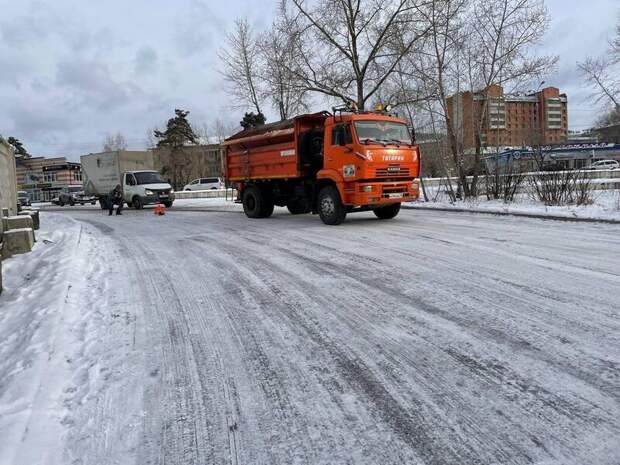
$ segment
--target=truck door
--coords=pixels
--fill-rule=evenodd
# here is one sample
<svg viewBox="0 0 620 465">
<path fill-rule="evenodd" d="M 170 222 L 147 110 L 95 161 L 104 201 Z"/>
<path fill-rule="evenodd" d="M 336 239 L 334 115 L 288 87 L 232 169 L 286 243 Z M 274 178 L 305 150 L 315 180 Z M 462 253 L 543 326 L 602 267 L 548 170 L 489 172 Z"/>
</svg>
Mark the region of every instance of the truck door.
<svg viewBox="0 0 620 465">
<path fill-rule="evenodd" d="M 350 123 L 340 123 L 332 126 L 331 143 L 329 154 L 325 162 L 325 167 L 340 171 L 345 181 L 354 179 L 356 175 L 355 157 L 353 156 L 353 141 Z"/>
<path fill-rule="evenodd" d="M 123 188 L 124 198 L 126 202 L 131 202 L 133 198 L 137 193 L 137 182 L 134 175 L 131 173 L 125 173 L 124 178 L 124 184 Z"/>
</svg>

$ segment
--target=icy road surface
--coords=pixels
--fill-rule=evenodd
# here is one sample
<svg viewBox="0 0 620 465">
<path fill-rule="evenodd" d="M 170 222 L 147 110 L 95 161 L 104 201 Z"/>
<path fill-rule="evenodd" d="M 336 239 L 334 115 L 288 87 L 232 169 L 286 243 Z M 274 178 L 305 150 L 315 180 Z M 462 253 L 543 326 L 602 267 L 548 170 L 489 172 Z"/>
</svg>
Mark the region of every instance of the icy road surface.
<svg viewBox="0 0 620 465">
<path fill-rule="evenodd" d="M 42 214 L 43 229 L 33 253 L 4 262 L 7 291 L 0 298 L 0 465 L 75 464 L 456 464 L 609 464 L 620 464 L 620 226 L 421 211 L 403 211 L 395 221 L 377 221 L 372 214 L 351 215 L 341 227 L 325 227 L 316 216 L 292 216 L 279 210 L 268 220 L 248 220 L 237 207 L 197 208 L 193 211 L 170 210 L 165 217 L 129 210 L 121 217 L 106 217 L 97 209 L 77 208 Z"/>
</svg>

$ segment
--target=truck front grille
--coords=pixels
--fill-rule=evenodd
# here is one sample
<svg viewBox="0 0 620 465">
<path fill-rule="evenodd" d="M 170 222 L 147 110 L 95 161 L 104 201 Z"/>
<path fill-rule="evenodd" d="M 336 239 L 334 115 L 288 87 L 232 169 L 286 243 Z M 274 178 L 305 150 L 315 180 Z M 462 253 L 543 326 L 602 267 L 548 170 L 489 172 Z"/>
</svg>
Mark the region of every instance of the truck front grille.
<svg viewBox="0 0 620 465">
<path fill-rule="evenodd" d="M 390 165 L 385 168 L 376 168 L 375 173 L 375 177 L 378 178 L 404 177 L 408 177 L 410 174 L 410 170 L 406 167 L 402 167 L 399 165 Z"/>
</svg>

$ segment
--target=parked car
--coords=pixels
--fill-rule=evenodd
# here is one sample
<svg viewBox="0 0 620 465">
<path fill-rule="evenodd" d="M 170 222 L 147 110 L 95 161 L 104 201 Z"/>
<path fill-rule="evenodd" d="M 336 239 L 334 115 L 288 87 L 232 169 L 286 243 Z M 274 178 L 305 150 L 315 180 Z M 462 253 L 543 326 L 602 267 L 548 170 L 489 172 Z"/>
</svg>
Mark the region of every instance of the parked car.
<svg viewBox="0 0 620 465">
<path fill-rule="evenodd" d="M 31 206 L 31 200 L 29 195 L 28 192 L 24 191 L 18 191 L 18 202 L 22 207 L 27 206 Z"/>
<path fill-rule="evenodd" d="M 620 169 L 620 163 L 615 160 L 599 160 L 589 165 L 584 169 L 589 170 L 609 170 Z"/>
<path fill-rule="evenodd" d="M 93 196 L 85 194 L 83 190 L 82 186 L 68 186 L 63 188 L 58 197 L 58 205 L 63 206 L 67 204 L 73 206 L 76 204 L 84 205 L 89 202 L 91 205 L 95 205 L 97 198 Z M 51 201 L 54 202 L 54 199 Z"/>
<path fill-rule="evenodd" d="M 222 179 L 218 177 L 210 177 L 208 178 L 201 178 L 193 180 L 192 182 L 184 186 L 184 191 L 190 191 L 209 190 L 222 189 L 225 187 L 224 183 Z"/>
</svg>

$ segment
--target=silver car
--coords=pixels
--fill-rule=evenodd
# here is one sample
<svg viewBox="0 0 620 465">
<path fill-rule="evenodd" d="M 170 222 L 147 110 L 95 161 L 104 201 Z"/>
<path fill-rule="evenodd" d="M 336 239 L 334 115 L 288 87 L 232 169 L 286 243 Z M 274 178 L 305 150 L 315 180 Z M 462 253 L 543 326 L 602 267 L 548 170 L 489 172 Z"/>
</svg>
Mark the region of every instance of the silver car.
<svg viewBox="0 0 620 465">
<path fill-rule="evenodd" d="M 194 191 L 207 190 L 224 189 L 224 183 L 221 178 L 217 177 L 209 177 L 207 178 L 202 178 L 196 179 L 184 186 L 183 191 Z"/>
</svg>

